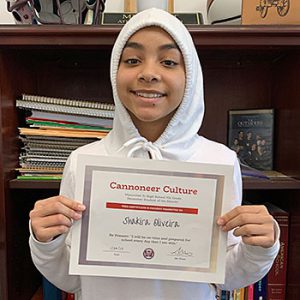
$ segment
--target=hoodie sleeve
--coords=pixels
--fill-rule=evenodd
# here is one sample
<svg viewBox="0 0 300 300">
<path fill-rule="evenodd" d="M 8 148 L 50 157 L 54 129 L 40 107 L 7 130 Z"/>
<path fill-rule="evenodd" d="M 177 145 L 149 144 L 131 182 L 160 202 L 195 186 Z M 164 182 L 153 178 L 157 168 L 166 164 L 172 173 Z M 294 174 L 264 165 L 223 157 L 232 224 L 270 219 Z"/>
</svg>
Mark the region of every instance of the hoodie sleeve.
<svg viewBox="0 0 300 300">
<path fill-rule="evenodd" d="M 36 267 L 44 277 L 52 283 L 57 287 L 64 291 L 72 293 L 76 293 L 80 288 L 80 277 L 77 275 L 69 275 L 69 268 L 70 248 L 66 241 L 68 239 L 65 234 L 58 237 L 54 240 L 47 243 L 43 243 L 36 240 L 31 232 L 29 243 L 30 246 L 32 259 Z"/>
<path fill-rule="evenodd" d="M 37 241 L 35 238 L 31 228 L 31 224 L 29 223 L 30 236 L 29 241 L 32 259 L 36 267 L 40 272 L 46 278 L 57 287 L 65 291 L 73 293 L 77 292 L 80 288 L 80 277 L 77 275 L 69 275 L 70 244 L 71 238 L 71 233 L 61 235 L 50 242 L 45 243 Z M 74 182 L 71 170 L 71 162 L 69 158 L 65 168 L 60 190 L 60 194 L 70 198 L 70 199 L 74 199 Z"/>
<path fill-rule="evenodd" d="M 280 231 L 277 223 L 274 219 L 276 241 L 273 246 L 269 248 L 265 248 L 258 246 L 247 245 L 242 242 L 241 238 L 233 236 L 233 231 L 228 233 L 228 243 L 226 257 L 225 284 L 221 285 L 217 287 L 224 290 L 232 290 L 236 288 L 244 287 L 256 282 L 262 278 L 268 273 L 279 250 L 279 239 Z M 233 207 L 239 205 L 240 205 L 242 197 L 242 179 L 238 161 L 236 159 L 234 175 L 236 201 L 233 203 Z"/>
</svg>

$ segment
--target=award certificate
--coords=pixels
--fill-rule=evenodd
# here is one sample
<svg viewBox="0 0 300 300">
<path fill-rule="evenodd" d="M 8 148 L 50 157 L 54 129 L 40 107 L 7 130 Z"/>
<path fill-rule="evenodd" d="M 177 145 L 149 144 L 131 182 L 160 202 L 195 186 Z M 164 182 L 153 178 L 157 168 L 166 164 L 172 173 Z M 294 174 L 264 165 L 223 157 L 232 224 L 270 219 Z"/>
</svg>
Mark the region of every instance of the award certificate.
<svg viewBox="0 0 300 300">
<path fill-rule="evenodd" d="M 92 155 L 78 155 L 75 198 L 87 207 L 81 220 L 73 223 L 70 266 L 70 274 L 154 279 L 217 283 L 223 283 L 225 274 L 226 239 L 227 233 L 222 232 L 216 224 L 216 218 L 228 210 L 223 199 L 233 199 L 233 165 L 206 164 L 170 161 L 164 161 L 129 158 L 107 157 Z"/>
</svg>

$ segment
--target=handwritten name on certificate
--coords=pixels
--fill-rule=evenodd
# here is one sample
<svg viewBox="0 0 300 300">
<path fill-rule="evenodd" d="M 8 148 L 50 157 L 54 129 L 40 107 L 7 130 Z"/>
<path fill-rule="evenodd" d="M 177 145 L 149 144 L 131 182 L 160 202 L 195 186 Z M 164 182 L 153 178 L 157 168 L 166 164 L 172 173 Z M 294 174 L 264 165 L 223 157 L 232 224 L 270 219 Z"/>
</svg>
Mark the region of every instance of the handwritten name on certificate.
<svg viewBox="0 0 300 300">
<path fill-rule="evenodd" d="M 225 273 L 226 240 L 227 234 L 221 231 L 216 224 L 217 217 L 227 210 L 224 199 L 233 199 L 233 166 L 225 165 L 149 160 L 133 158 L 122 158 L 87 155 L 79 155 L 78 160 L 75 199 L 84 203 L 86 207 L 82 219 L 73 225 L 70 267 L 70 274 L 171 280 L 224 283 Z"/>
</svg>

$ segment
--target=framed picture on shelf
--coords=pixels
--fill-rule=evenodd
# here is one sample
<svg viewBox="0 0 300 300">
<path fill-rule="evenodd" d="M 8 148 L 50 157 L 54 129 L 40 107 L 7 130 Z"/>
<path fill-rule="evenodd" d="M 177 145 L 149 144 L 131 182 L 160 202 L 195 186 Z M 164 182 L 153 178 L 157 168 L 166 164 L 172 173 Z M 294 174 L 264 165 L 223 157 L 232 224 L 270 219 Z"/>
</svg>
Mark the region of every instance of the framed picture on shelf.
<svg viewBox="0 0 300 300">
<path fill-rule="evenodd" d="M 273 170 L 273 155 L 274 133 L 274 109 L 255 109 L 249 110 L 243 109 L 245 110 L 230 110 L 229 113 L 228 140 L 228 146 L 236 152 L 242 164 L 245 164 L 253 168 L 260 170 Z"/>
</svg>

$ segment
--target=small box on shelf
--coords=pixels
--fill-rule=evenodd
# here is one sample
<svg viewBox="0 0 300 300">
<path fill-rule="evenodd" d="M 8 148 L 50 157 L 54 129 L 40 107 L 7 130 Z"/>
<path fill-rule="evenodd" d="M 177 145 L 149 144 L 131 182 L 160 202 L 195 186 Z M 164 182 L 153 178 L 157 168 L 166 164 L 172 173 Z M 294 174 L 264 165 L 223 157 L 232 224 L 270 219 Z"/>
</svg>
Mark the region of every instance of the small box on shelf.
<svg viewBox="0 0 300 300">
<path fill-rule="evenodd" d="M 300 7 L 300 0 L 284 0 L 280 1 L 276 0 L 257 0 L 251 1 L 247 0 L 243 0 L 242 7 L 242 25 L 256 25 L 260 24 L 265 25 L 300 24 L 300 13 L 299 15 Z"/>
</svg>

